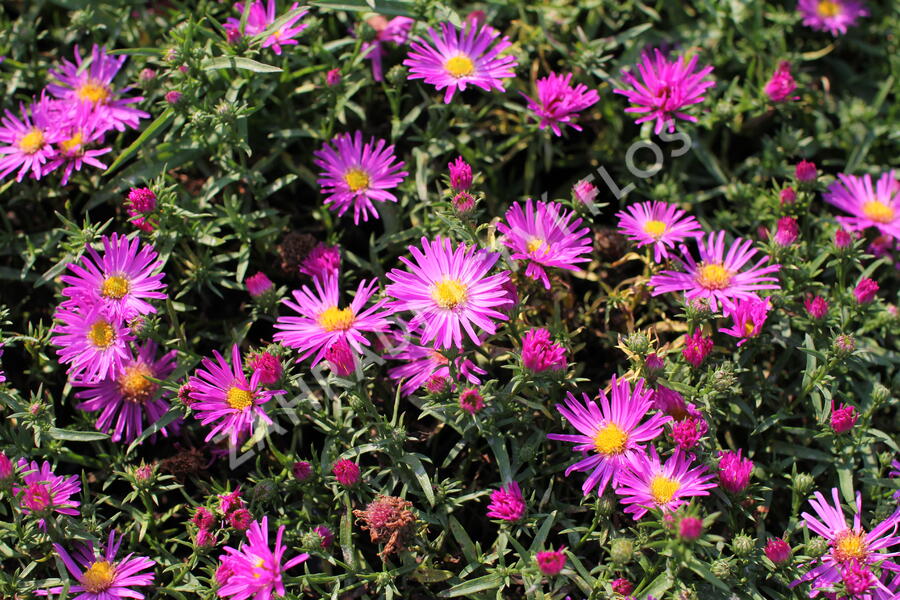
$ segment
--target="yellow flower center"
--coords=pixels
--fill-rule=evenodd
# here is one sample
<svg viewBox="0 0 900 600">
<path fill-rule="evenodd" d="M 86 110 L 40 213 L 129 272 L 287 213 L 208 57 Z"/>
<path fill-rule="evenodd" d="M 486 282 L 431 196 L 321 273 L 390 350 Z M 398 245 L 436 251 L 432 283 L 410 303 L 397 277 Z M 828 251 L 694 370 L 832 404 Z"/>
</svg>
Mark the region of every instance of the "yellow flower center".
<svg viewBox="0 0 900 600">
<path fill-rule="evenodd" d="M 863 212 L 868 219 L 880 223 L 888 223 L 894 220 L 895 213 L 893 208 L 882 202 L 875 200 L 871 200 L 863 203 Z"/>
<path fill-rule="evenodd" d="M 39 151 L 44 145 L 45 138 L 43 132 L 37 128 L 33 128 L 18 141 L 18 146 L 21 151 L 26 154 L 33 154 Z"/>
<path fill-rule="evenodd" d="M 370 184 L 370 176 L 363 170 L 354 168 L 347 171 L 348 172 L 344 175 L 344 179 L 351 191 L 355 192 L 367 188 Z"/>
<path fill-rule="evenodd" d="M 459 78 L 467 76 L 472 74 L 474 70 L 474 63 L 470 58 L 464 55 L 460 55 L 450 58 L 445 62 L 444 67 L 448 73 L 454 77 Z"/>
<path fill-rule="evenodd" d="M 113 564 L 105 560 L 101 560 L 93 563 L 83 574 L 80 580 L 81 586 L 89 593 L 97 594 L 106 591 L 111 587 L 116 575 L 116 571 Z"/>
<path fill-rule="evenodd" d="M 115 330 L 109 322 L 101 318 L 92 324 L 87 335 L 88 340 L 97 348 L 104 349 L 108 348 L 115 342 L 116 336 Z"/>
<path fill-rule="evenodd" d="M 744 332 L 746 337 L 750 337 L 752 336 L 755 329 L 755 324 L 751 321 L 749 320 L 745 323 L 744 328 Z"/>
<path fill-rule="evenodd" d="M 84 142 L 81 132 L 76 132 L 73 136 L 59 143 L 60 147 L 66 155 L 72 155 L 79 152 Z"/>
<path fill-rule="evenodd" d="M 256 561 L 253 562 L 253 575 L 256 579 L 261 577 L 261 573 L 256 570 L 259 569 L 264 569 L 265 561 L 262 557 L 258 557 Z"/>
<path fill-rule="evenodd" d="M 664 222 L 657 220 L 649 220 L 644 223 L 643 228 L 644 232 L 653 237 L 658 239 L 665 233 L 666 229 L 666 225 Z"/>
<path fill-rule="evenodd" d="M 130 286 L 128 280 L 121 276 L 115 275 L 105 279 L 101 287 L 101 296 L 115 300 L 118 300 L 122 298 L 129 292 Z"/>
<path fill-rule="evenodd" d="M 528 253 L 533 253 L 538 251 L 543 247 L 545 255 L 550 250 L 550 246 L 545 242 L 546 241 L 536 237 L 532 237 L 527 243 L 526 246 Z"/>
<path fill-rule="evenodd" d="M 820 16 L 826 18 L 835 17 L 841 14 L 841 7 L 839 3 L 832 0 L 821 0 L 818 5 L 817 10 Z"/>
<path fill-rule="evenodd" d="M 355 320 L 355 316 L 351 308 L 340 309 L 336 306 L 332 306 L 321 313 L 318 317 L 318 322 L 321 328 L 328 332 L 337 331 L 335 330 L 345 331 L 349 330 L 352 326 Z"/>
<path fill-rule="evenodd" d="M 655 503 L 661 506 L 670 502 L 675 494 L 680 489 L 680 484 L 677 480 L 670 479 L 662 475 L 655 475 L 652 479 L 650 485 L 650 493 Z"/>
<path fill-rule="evenodd" d="M 727 288 L 733 275 L 720 264 L 705 264 L 700 267 L 697 277 L 697 282 L 704 288 L 712 290 L 717 290 Z"/>
<path fill-rule="evenodd" d="M 466 285 L 457 279 L 446 278 L 433 285 L 431 292 L 432 298 L 439 307 L 446 309 L 453 309 L 466 302 L 468 295 L 468 290 Z"/>
<path fill-rule="evenodd" d="M 594 446 L 597 452 L 606 456 L 618 455 L 624 452 L 626 443 L 628 439 L 627 433 L 614 423 L 608 423 L 597 432 L 594 437 Z"/>
<path fill-rule="evenodd" d="M 229 388 L 226 394 L 226 404 L 231 408 L 237 410 L 242 411 L 253 405 L 253 396 L 252 392 L 233 386 Z"/>
<path fill-rule="evenodd" d="M 158 386 L 147 377 L 153 377 L 153 372 L 149 366 L 143 363 L 136 363 L 125 368 L 116 382 L 120 393 L 125 401 L 137 404 L 143 404 L 152 398 Z"/>
<path fill-rule="evenodd" d="M 75 94 L 78 99 L 84 101 L 89 101 L 96 104 L 97 103 L 106 101 L 110 95 L 109 89 L 104 85 L 94 80 L 89 80 L 77 88 Z"/>
<path fill-rule="evenodd" d="M 868 556 L 868 552 L 865 537 L 865 532 L 855 532 L 848 530 L 838 535 L 833 543 L 832 555 L 837 562 L 844 562 L 852 560 L 861 561 Z"/>
</svg>

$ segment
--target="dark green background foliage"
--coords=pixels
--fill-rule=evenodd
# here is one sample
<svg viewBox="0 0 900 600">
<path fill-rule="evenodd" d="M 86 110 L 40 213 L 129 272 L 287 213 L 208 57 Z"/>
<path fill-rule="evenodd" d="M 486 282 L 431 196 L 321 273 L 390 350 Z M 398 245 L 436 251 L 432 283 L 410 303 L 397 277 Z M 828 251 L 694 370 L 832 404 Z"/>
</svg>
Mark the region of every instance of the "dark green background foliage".
<svg viewBox="0 0 900 600">
<path fill-rule="evenodd" d="M 844 259 L 833 252 L 834 214 L 820 196 L 837 172 L 878 175 L 900 165 L 898 88 L 900 16 L 895 2 L 868 2 L 871 15 L 840 39 L 803 28 L 791 2 L 500 2 L 453 6 L 432 0 L 377 2 L 378 13 L 416 17 L 414 36 L 445 19 L 458 23 L 472 10 L 484 10 L 488 22 L 510 37 L 519 64 L 505 94 L 468 91 L 446 106 L 431 86 L 406 81 L 404 48 L 391 47 L 383 83 L 375 82 L 359 48 L 374 32 L 365 22 L 373 9 L 361 0 L 313 2 L 299 43 L 279 56 L 246 42 L 228 46 L 220 23 L 237 13 L 228 2 L 7 1 L 0 11 L 0 107 L 13 109 L 41 91 L 58 61 L 95 43 L 130 54 L 117 84 L 135 83 L 143 67 L 158 74 L 142 91 L 151 120 L 113 138 L 108 172 L 87 168 L 61 188 L 57 178 L 0 182 L 0 324 L 7 384 L 0 388 L 0 448 L 9 455 L 49 459 L 59 473 L 82 475 L 82 519 L 64 519 L 44 535 L 0 491 L 0 598 L 21 598 L 66 574 L 49 544 L 103 538 L 113 526 L 125 535 L 125 548 L 157 560 L 157 585 L 148 598 L 212 598 L 217 553 L 195 549 L 189 516 L 215 494 L 240 486 L 254 515 L 287 526 L 288 557 L 300 551 L 303 535 L 323 523 L 336 532 L 336 546 L 289 572 L 289 597 L 356 598 L 607 598 L 615 576 L 636 582 L 640 598 L 802 598 L 808 591 L 787 586 L 811 551 L 799 518 L 812 491 L 839 487 L 845 500 L 862 491 L 867 525 L 883 518 L 894 505 L 887 470 L 897 448 L 898 335 L 896 257 L 873 257 L 862 239 Z M 79 412 L 48 337 L 63 270 L 103 233 L 134 231 L 121 204 L 130 186 L 150 185 L 161 199 L 160 225 L 146 237 L 161 252 L 170 296 L 140 334 L 178 352 L 179 367 L 164 387 L 174 392 L 203 357 L 239 342 L 245 352 L 269 345 L 278 307 L 250 302 L 242 281 L 263 270 L 283 295 L 309 281 L 282 265 L 285 234 L 300 232 L 343 247 L 343 290 L 397 266 L 408 245 L 438 234 L 486 245 L 494 240 L 493 221 L 514 201 L 545 195 L 575 208 L 570 187 L 603 166 L 619 187 L 635 184 L 626 201 L 653 199 L 677 202 L 710 229 L 755 239 L 782 264 L 782 286 L 762 335 L 736 352 L 733 338 L 718 334 L 713 356 L 694 370 L 679 355 L 682 333 L 711 319 L 684 308 L 673 295 L 651 298 L 646 287 L 648 267 L 612 229 L 622 201 L 601 184 L 601 212 L 583 215 L 595 232 L 595 252 L 583 271 L 555 278 L 551 292 L 516 273 L 522 302 L 514 323 L 470 356 L 487 370 L 486 409 L 474 418 L 460 412 L 455 396 L 401 398 L 384 365 L 370 364 L 359 383 L 314 377 L 292 352 L 281 348 L 290 396 L 310 391 L 294 408 L 273 411 L 283 431 L 268 435 L 252 460 L 233 470 L 202 441 L 207 431 L 190 418 L 180 436 L 132 446 L 113 443 L 93 429 L 94 416 Z M 756 463 L 752 487 L 740 498 L 718 490 L 691 509 L 707 519 L 704 537 L 686 546 L 652 514 L 637 524 L 609 497 L 581 496 L 582 474 L 562 475 L 574 457 L 567 445 L 545 439 L 548 432 L 570 432 L 552 406 L 568 391 L 597 392 L 616 373 L 638 372 L 650 348 L 669 352 L 664 380 L 704 411 L 711 427 L 697 458 L 715 469 L 717 450 L 742 448 Z M 625 99 L 612 93 L 621 71 L 654 45 L 698 53 L 718 82 L 698 108 L 699 124 L 680 127 L 692 140 L 683 157 L 624 113 Z M 358 130 L 394 143 L 410 174 L 398 190 L 399 203 L 379 206 L 382 219 L 357 226 L 323 208 L 311 153 L 337 133 Z M 519 93 L 533 94 L 535 78 L 567 71 L 601 95 L 578 120 L 585 130 L 557 138 L 539 130 Z M 383 561 L 351 515 L 379 493 L 403 496 L 414 503 L 419 528 L 407 551 Z M 534 378 L 516 360 L 523 330 L 545 326 L 570 350 L 566 376 Z M 445 165 L 460 154 L 473 165 L 482 197 L 475 222 L 459 220 L 446 200 Z M 519 525 L 500 525 L 484 516 L 489 492 L 513 478 L 523 486 L 530 513 Z M 626 150 L 639 139 L 654 139 L 663 151 L 663 166 L 652 178 L 636 178 L 625 166 Z M 800 100 L 772 107 L 761 89 L 780 61 L 791 60 Z M 814 161 L 823 175 L 790 207 L 779 206 L 778 193 L 803 158 Z M 800 218 L 801 239 L 782 250 L 762 239 L 786 213 Z M 832 401 L 854 404 L 862 415 L 852 432 L 837 437 L 827 424 Z M 364 484 L 351 492 L 336 486 L 329 467 L 341 456 L 362 465 Z M 539 576 L 533 552 L 567 546 L 567 569 L 554 579 Z M 776 569 L 761 553 L 766 538 L 784 535 L 795 549 L 794 564 Z M 825 323 L 811 323 L 801 304 L 810 291 L 826 297 L 833 307 Z M 879 301 L 860 309 L 851 288 L 863 274 L 880 282 Z M 153 486 L 136 488 L 132 470 L 142 463 L 157 465 Z M 311 460 L 316 476 L 301 485 L 290 474 L 294 460 Z M 857 350 L 848 356 L 833 347 L 837 334 L 853 336 Z M 340 68 L 343 82 L 329 89 L 324 74 Z M 162 99 L 170 89 L 184 93 L 176 107 Z M 220 545 L 238 545 L 240 533 L 220 535 Z M 753 549 L 731 543 L 741 533 L 753 538 Z M 171 416 L 187 411 L 175 400 Z"/>
</svg>

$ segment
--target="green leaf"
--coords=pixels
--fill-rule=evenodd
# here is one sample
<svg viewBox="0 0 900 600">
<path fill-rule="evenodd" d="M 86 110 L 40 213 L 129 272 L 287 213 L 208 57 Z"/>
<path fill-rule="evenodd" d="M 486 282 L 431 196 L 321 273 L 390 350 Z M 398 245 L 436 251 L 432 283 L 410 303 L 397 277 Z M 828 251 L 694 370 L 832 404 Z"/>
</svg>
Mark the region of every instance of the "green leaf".
<svg viewBox="0 0 900 600">
<path fill-rule="evenodd" d="M 262 73 L 271 73 L 282 72 L 281 68 L 259 62 L 248 58 L 231 56 L 221 56 L 205 60 L 201 65 L 201 68 L 206 71 L 219 69 L 236 68 Z"/>
<path fill-rule="evenodd" d="M 469 563 L 475 563 L 478 557 L 476 549 L 471 539 L 466 531 L 455 517 L 449 516 L 449 527 L 452 534 L 459 544 L 464 556 Z"/>
<path fill-rule="evenodd" d="M 413 11 L 415 6 L 412 1 L 404 0 L 375 0 L 371 3 L 364 0 L 318 0 L 310 3 L 312 5 L 326 10 L 339 11 L 375 12 L 388 16 L 399 16 L 416 17 Z"/>
<path fill-rule="evenodd" d="M 112 173 L 135 153 L 143 144 L 154 136 L 162 132 L 170 123 L 174 115 L 174 109 L 170 107 L 157 117 L 140 135 L 132 144 L 121 153 L 105 172 L 108 175 Z"/>
<path fill-rule="evenodd" d="M 108 434 L 100 432 L 75 431 L 51 427 L 48 432 L 51 437 L 58 440 L 83 442 L 104 440 L 109 438 Z"/>
<path fill-rule="evenodd" d="M 420 486 L 430 505 L 434 507 L 435 499 L 430 479 L 419 457 L 414 454 L 409 454 L 402 457 L 401 461 L 409 466 L 413 472 Z"/>
<path fill-rule="evenodd" d="M 849 505 L 853 506 L 855 502 L 855 496 L 853 486 L 853 473 L 852 468 L 846 467 L 837 467 L 839 485 L 843 498 Z"/>
<path fill-rule="evenodd" d="M 170 410 L 154 423 L 142 431 L 141 435 L 136 438 L 129 446 L 126 451 L 126 455 L 131 453 L 134 449 L 149 437 L 157 433 L 162 429 L 177 419 L 181 415 L 180 411 L 174 408 L 170 408 Z"/>
<path fill-rule="evenodd" d="M 503 580 L 501 576 L 497 574 L 488 574 L 459 584 L 439 594 L 440 597 L 450 597 L 469 596 L 478 592 L 494 589 L 499 587 L 503 584 Z"/>
</svg>

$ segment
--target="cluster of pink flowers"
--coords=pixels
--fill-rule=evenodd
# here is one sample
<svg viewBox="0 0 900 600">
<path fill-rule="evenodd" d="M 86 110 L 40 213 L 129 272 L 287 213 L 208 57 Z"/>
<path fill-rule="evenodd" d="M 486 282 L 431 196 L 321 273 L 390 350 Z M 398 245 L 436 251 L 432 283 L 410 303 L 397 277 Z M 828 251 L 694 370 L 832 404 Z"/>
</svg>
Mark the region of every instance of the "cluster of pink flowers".
<svg viewBox="0 0 900 600">
<path fill-rule="evenodd" d="M 240 18 L 229 17 L 223 25 L 229 42 L 233 43 L 244 37 L 255 37 L 260 36 L 271 28 L 279 18 L 276 12 L 276 5 L 275 0 L 270 0 L 264 5 L 263 0 L 254 0 L 248 3 L 238 2 L 234 4 L 234 8 L 242 14 Z M 301 10 L 299 3 L 293 3 L 289 10 L 290 15 L 276 30 L 272 31 L 262 40 L 261 47 L 267 48 L 271 47 L 277 56 L 282 53 L 282 46 L 298 45 L 296 38 L 306 28 L 306 24 L 297 24 L 309 11 Z M 240 21 L 246 18 L 243 29 Z"/>
<path fill-rule="evenodd" d="M 68 366 L 67 373 L 73 386 L 82 389 L 75 396 L 86 400 L 77 406 L 83 410 L 101 412 L 96 425 L 100 431 L 111 431 L 113 441 L 132 441 L 142 434 L 145 421 L 151 425 L 167 412 L 169 405 L 155 379 L 165 379 L 175 368 L 175 350 L 157 357 L 157 345 L 149 340 L 140 345 L 136 344 L 129 325 L 158 310 L 148 301 L 165 299 L 162 266 L 152 246 L 143 244 L 139 240 L 113 234 L 102 238 L 103 255 L 88 244 L 80 262 L 67 264 L 68 273 L 59 279 L 67 285 L 61 292 L 65 298 L 56 311 L 57 324 L 52 331 L 60 363 Z M 167 436 L 167 427 L 159 431 Z M 178 423 L 169 426 L 177 430 Z"/>
<path fill-rule="evenodd" d="M 112 130 L 123 131 L 126 127 L 137 128 L 141 119 L 150 115 L 130 105 L 143 101 L 142 97 L 124 97 L 130 88 L 116 89 L 112 83 L 127 57 L 108 55 L 104 48 L 93 45 L 89 67 L 83 67 L 80 51 L 75 48 L 75 64 L 63 59 L 60 68 L 49 71 L 55 80 L 41 92 L 39 98 L 27 106 L 21 104 L 18 115 L 8 110 L 0 121 L 0 180 L 17 171 L 16 178 L 19 182 L 27 175 L 34 179 L 40 179 L 58 168 L 62 168 L 61 184 L 66 185 L 73 171 L 80 171 L 85 164 L 102 170 L 107 166 L 97 158 L 111 151 L 109 147 L 102 147 L 107 133 Z"/>
</svg>

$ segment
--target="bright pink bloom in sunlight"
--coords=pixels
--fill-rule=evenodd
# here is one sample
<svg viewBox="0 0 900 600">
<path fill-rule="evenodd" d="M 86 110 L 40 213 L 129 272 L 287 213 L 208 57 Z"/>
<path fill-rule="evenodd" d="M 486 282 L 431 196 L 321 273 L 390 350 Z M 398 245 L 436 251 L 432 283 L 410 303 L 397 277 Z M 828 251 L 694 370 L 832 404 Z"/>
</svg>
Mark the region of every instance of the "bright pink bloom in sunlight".
<svg viewBox="0 0 900 600">
<path fill-rule="evenodd" d="M 536 100 L 523 93 L 528 103 L 528 108 L 539 120 L 539 129 L 550 128 L 556 136 L 562 136 L 560 125 L 566 125 L 578 131 L 583 130 L 576 122 L 578 114 L 599 101 L 599 96 L 596 90 L 592 90 L 583 84 L 572 85 L 572 74 L 559 75 L 553 72 L 546 77 L 536 80 L 537 96 Z"/>
<path fill-rule="evenodd" d="M 494 519 L 498 519 L 508 521 L 518 521 L 526 514 L 527 508 L 518 483 L 514 481 L 491 493 L 491 500 L 488 506 L 487 516 Z"/>
</svg>

